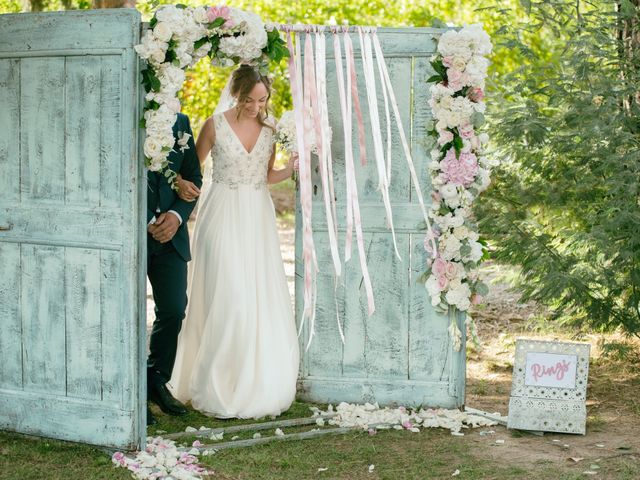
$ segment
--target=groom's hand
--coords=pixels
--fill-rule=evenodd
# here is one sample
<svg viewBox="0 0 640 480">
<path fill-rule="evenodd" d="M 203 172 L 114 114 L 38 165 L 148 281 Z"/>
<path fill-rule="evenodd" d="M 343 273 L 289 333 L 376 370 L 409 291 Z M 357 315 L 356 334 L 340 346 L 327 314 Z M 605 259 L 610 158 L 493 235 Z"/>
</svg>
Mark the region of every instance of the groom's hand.
<svg viewBox="0 0 640 480">
<path fill-rule="evenodd" d="M 155 224 L 149 227 L 149 232 L 153 238 L 161 243 L 166 243 L 170 241 L 176 233 L 180 226 L 180 222 L 176 215 L 167 212 L 159 215 L 159 216 Z"/>
</svg>

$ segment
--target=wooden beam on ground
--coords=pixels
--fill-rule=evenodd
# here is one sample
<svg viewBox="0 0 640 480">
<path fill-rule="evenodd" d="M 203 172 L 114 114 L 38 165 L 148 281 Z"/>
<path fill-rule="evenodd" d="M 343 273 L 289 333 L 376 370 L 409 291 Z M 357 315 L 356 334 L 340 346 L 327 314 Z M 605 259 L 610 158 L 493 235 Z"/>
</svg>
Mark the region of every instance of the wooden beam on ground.
<svg viewBox="0 0 640 480">
<path fill-rule="evenodd" d="M 232 441 L 213 444 L 205 444 L 197 448 L 201 451 L 206 450 L 219 450 L 233 448 L 239 448 L 253 446 L 268 443 L 274 441 L 282 441 L 301 440 L 325 436 L 335 434 L 344 434 L 357 430 L 353 427 L 341 427 L 321 430 L 314 430 L 305 432 L 290 434 L 278 435 L 249 439 Z M 192 447 L 178 449 L 184 451 L 189 451 Z"/>
<path fill-rule="evenodd" d="M 313 417 L 284 420 L 232 426 L 200 430 L 193 432 L 180 432 L 164 435 L 163 438 L 170 439 L 175 439 L 192 436 L 201 437 L 208 437 L 214 434 L 218 434 L 222 433 L 227 434 L 255 430 L 253 431 L 289 427 L 294 427 L 315 424 L 318 418 L 327 420 L 336 416 L 336 414 L 329 414 Z"/>
</svg>

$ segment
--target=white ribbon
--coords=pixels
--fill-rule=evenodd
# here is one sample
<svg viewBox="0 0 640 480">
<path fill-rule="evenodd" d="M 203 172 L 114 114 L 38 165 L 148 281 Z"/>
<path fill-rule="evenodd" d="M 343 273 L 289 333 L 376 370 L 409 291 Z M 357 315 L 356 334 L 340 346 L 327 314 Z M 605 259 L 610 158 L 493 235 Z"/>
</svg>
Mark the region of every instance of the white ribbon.
<svg viewBox="0 0 640 480">
<path fill-rule="evenodd" d="M 381 193 L 387 217 L 387 225 L 391 230 L 395 253 L 398 259 L 401 259 L 397 246 L 395 231 L 393 224 L 393 217 L 389 195 L 389 178 L 386 169 L 378 109 L 378 105 L 373 64 L 370 33 L 368 32 L 363 33 L 362 27 L 358 27 L 360 42 L 362 53 L 363 69 L 367 93 L 375 157 L 378 170 L 378 188 Z"/>
<path fill-rule="evenodd" d="M 434 254 L 435 255 L 437 250 L 432 229 L 426 208 L 424 202 L 420 184 L 415 169 L 409 145 L 402 125 L 402 121 L 393 88 L 382 52 L 379 40 L 375 32 L 373 32 L 372 37 L 374 48 L 379 69 L 382 75 L 381 80 L 388 91 L 396 121 L 403 148 L 414 187 L 417 193 L 418 199 L 427 227 L 431 241 Z"/>
</svg>

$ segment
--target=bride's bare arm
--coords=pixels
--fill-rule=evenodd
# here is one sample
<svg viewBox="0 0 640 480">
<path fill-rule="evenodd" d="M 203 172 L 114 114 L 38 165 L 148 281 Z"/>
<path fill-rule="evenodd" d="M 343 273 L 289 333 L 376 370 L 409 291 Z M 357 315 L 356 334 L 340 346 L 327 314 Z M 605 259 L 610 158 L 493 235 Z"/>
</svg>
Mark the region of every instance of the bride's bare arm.
<svg viewBox="0 0 640 480">
<path fill-rule="evenodd" d="M 293 155 L 290 156 L 289 161 L 286 166 L 282 169 L 274 170 L 275 156 L 275 148 L 271 157 L 269 163 L 267 178 L 269 184 L 273 184 L 278 183 L 291 177 L 293 170 L 293 165 L 296 157 Z"/>
<path fill-rule="evenodd" d="M 202 168 L 206 159 L 215 143 L 215 130 L 212 116 L 206 120 L 199 133 L 196 144 L 196 152 Z"/>
<path fill-rule="evenodd" d="M 211 116 L 205 122 L 201 130 L 196 143 L 196 152 L 200 165 L 201 172 L 204 170 L 204 162 L 214 144 L 215 138 L 215 132 Z M 179 174 L 176 179 L 177 189 L 177 195 L 183 200 L 190 202 L 192 202 L 196 200 L 200 194 L 200 191 L 193 182 L 185 179 Z"/>
</svg>

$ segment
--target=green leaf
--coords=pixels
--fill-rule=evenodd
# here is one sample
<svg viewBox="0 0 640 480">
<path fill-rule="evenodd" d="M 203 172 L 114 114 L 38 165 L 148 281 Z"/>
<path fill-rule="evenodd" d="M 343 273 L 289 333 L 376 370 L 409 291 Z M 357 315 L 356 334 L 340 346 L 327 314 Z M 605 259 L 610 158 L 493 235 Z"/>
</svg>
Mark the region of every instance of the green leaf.
<svg viewBox="0 0 640 480">
<path fill-rule="evenodd" d="M 194 42 L 194 50 L 197 50 L 209 42 L 209 37 L 204 37 Z"/>
<path fill-rule="evenodd" d="M 482 127 L 486 122 L 485 117 L 482 112 L 477 112 L 477 111 L 472 114 L 471 120 L 473 125 L 476 130 Z"/>
<path fill-rule="evenodd" d="M 431 76 L 427 79 L 427 83 L 437 83 L 442 82 L 444 81 L 443 77 L 439 74 L 436 74 Z"/>
<path fill-rule="evenodd" d="M 140 119 L 139 124 L 139 128 L 144 129 L 146 128 L 146 120 L 144 117 Z"/>
<path fill-rule="evenodd" d="M 150 20 L 149 24 L 151 29 L 153 29 L 158 22 L 158 21 L 154 14 L 154 17 Z"/>
<path fill-rule="evenodd" d="M 488 295 L 489 291 L 489 290 L 488 286 L 484 283 L 480 281 L 478 281 L 474 286 L 475 292 L 480 295 L 484 297 Z"/>
<path fill-rule="evenodd" d="M 214 20 L 214 21 L 209 23 L 208 26 L 210 28 L 217 28 L 223 26 L 226 21 L 227 20 L 223 17 L 219 17 Z"/>
</svg>

